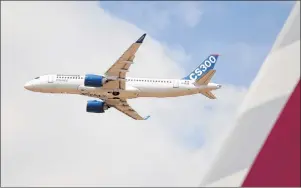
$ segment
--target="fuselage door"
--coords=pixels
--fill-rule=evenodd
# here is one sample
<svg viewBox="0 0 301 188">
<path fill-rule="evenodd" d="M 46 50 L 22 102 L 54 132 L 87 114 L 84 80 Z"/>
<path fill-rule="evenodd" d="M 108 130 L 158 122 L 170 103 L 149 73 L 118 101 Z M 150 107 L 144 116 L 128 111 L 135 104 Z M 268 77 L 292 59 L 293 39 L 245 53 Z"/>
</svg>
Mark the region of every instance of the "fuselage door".
<svg viewBox="0 0 301 188">
<path fill-rule="evenodd" d="M 173 88 L 178 88 L 179 86 L 179 80 L 174 80 L 173 84 Z"/>
<path fill-rule="evenodd" d="M 48 75 L 48 83 L 53 83 L 54 81 L 54 77 L 56 76 L 52 75 Z"/>
</svg>

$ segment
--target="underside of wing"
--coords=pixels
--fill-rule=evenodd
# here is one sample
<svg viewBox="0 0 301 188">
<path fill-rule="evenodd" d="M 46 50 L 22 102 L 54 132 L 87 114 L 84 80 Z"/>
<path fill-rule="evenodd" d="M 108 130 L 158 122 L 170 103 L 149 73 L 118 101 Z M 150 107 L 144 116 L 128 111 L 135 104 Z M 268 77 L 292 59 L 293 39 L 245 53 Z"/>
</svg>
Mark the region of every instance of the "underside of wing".
<svg viewBox="0 0 301 188">
<path fill-rule="evenodd" d="M 130 67 L 133 62 L 135 55 L 142 43 L 146 35 L 147 34 L 143 34 L 137 41 L 130 46 L 114 64 L 107 70 L 105 74 L 108 78 L 113 80 L 104 85 L 105 88 L 114 88 L 124 90 L 125 88 L 125 82 L 126 74 L 129 70 Z"/>
<path fill-rule="evenodd" d="M 128 101 L 124 100 L 119 99 L 119 101 L 115 100 L 114 102 L 109 100 L 105 102 L 108 104 L 108 105 L 115 108 L 121 112 L 132 118 L 136 120 L 146 120 L 151 116 L 144 117 L 140 116 L 127 102 Z"/>
</svg>

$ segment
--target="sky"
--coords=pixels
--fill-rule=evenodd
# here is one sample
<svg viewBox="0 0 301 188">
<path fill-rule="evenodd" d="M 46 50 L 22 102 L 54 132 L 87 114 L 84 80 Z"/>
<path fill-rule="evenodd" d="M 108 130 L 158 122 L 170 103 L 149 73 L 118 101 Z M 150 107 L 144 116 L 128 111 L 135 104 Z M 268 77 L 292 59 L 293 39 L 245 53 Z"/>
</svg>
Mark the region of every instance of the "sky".
<svg viewBox="0 0 301 188">
<path fill-rule="evenodd" d="M 142 2 L 129 2 L 125 1 L 119 2 L 106 1 L 100 2 L 100 6 L 107 12 L 112 15 L 136 25 L 141 28 L 147 31 L 147 33 L 171 47 L 183 51 L 188 55 L 187 59 L 183 58 L 179 63 L 184 66 L 186 74 L 192 70 L 204 59 L 211 53 L 217 53 L 222 55 L 217 66 L 216 66 L 218 73 L 215 77 L 216 81 L 221 82 L 230 83 L 243 86 L 249 86 L 255 76 L 284 23 L 293 5 L 292 1 L 285 2 L 277 1 L 268 1 L 264 2 L 258 1 L 192 1 L 188 2 L 180 1 L 168 1 L 158 2 L 154 1 Z"/>
<path fill-rule="evenodd" d="M 1 127 L 1 186 L 197 186 L 219 148 L 221 142 L 233 123 L 237 109 L 241 103 L 251 82 L 273 43 L 293 4 L 280 2 L 132 2 L 9 2 L 1 2 Z M 39 75 L 55 73 L 70 74 L 103 73 L 130 45 L 144 33 L 148 34 L 136 55 L 135 62 L 128 75 L 138 77 L 180 78 L 185 76 L 200 63 L 211 52 L 222 54 L 216 66 L 217 73 L 213 80 L 224 85 L 222 89 L 214 92 L 218 99 L 213 101 L 199 95 L 166 99 L 137 99 L 129 101 L 130 105 L 142 115 L 152 115 L 148 121 L 135 121 L 113 109 L 103 114 L 93 114 L 85 112 L 86 101 L 91 98 L 82 96 L 33 93 L 22 88 L 25 83 Z"/>
</svg>

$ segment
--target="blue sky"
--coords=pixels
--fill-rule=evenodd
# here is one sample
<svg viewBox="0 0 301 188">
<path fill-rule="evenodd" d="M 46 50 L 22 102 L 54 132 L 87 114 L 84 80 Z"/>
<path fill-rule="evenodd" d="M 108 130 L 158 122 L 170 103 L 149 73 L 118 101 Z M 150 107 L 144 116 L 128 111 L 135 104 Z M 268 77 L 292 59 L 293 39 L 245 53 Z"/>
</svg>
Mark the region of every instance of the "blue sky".
<svg viewBox="0 0 301 188">
<path fill-rule="evenodd" d="M 216 67 L 217 71 L 214 81 L 217 82 L 245 86 L 249 86 L 273 44 L 277 35 L 282 27 L 293 5 L 293 2 L 249 1 L 226 1 L 216 2 L 196 1 L 190 2 L 170 1 L 163 2 L 149 1 L 145 2 L 141 1 L 134 1 L 130 2 L 120 1 L 117 2 L 109 1 L 100 2 L 100 6 L 112 15 L 131 23 L 146 31 L 152 37 L 174 48 L 183 49 L 189 58 L 178 62 L 185 68 L 187 74 L 192 70 L 210 53 L 218 53 L 222 55 Z"/>
</svg>

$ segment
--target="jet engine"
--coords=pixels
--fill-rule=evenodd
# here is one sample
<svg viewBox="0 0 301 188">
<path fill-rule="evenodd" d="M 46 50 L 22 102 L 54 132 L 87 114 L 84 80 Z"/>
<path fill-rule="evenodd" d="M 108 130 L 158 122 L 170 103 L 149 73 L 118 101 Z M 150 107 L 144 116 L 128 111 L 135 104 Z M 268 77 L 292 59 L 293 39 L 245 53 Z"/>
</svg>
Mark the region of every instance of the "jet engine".
<svg viewBox="0 0 301 188">
<path fill-rule="evenodd" d="M 90 74 L 86 74 L 85 77 L 84 82 L 84 86 L 95 87 L 102 87 L 105 82 L 106 84 L 107 79 L 105 77 L 98 75 Z"/>
<path fill-rule="evenodd" d="M 106 109 L 107 110 L 109 108 L 105 102 L 101 101 L 94 100 L 91 100 L 87 101 L 87 106 L 86 111 L 92 113 L 104 113 Z"/>
</svg>

